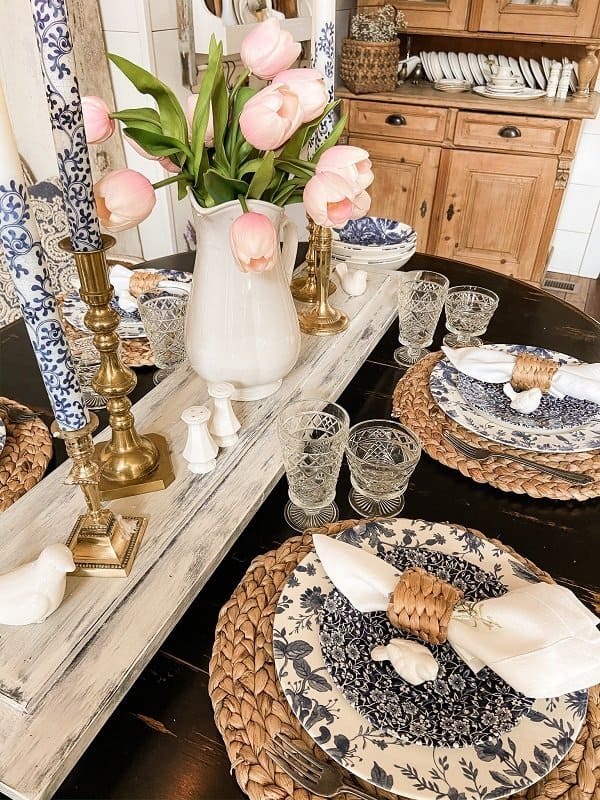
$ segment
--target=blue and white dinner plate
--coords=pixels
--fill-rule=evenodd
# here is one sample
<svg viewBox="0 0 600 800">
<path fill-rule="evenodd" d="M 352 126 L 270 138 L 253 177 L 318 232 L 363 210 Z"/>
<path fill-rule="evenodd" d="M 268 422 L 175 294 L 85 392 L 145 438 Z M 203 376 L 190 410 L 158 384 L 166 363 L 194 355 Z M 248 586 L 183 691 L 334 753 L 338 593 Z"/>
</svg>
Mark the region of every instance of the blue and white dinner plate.
<svg viewBox="0 0 600 800">
<path fill-rule="evenodd" d="M 500 800 L 537 782 L 560 762 L 573 744 L 584 722 L 587 706 L 587 690 L 550 699 L 526 700 L 509 688 L 499 697 L 502 682 L 484 686 L 487 670 L 481 673 L 482 687 L 466 686 L 462 702 L 460 696 L 464 675 L 444 662 L 436 688 L 426 685 L 406 698 L 403 692 L 390 693 L 384 664 L 373 665 L 373 678 L 364 678 L 365 686 L 356 686 L 356 697 L 348 683 L 343 692 L 328 669 L 321 644 L 323 633 L 332 672 L 343 683 L 343 665 L 354 673 L 361 660 L 360 647 L 351 648 L 345 637 L 351 636 L 356 620 L 345 622 L 338 635 L 346 653 L 336 649 L 335 625 L 326 623 L 327 614 L 333 623 L 340 599 L 314 551 L 306 556 L 289 578 L 278 601 L 273 630 L 273 651 L 279 682 L 291 708 L 309 734 L 327 754 L 356 775 L 394 793 L 417 800 Z M 427 567 L 471 590 L 473 596 L 502 593 L 537 580 L 536 576 L 499 547 L 456 526 L 404 519 L 362 524 L 341 533 L 339 539 L 393 562 Z M 380 724 L 357 711 L 360 699 L 379 691 Z M 382 613 L 362 615 L 371 635 L 377 627 Z M 440 698 L 445 691 L 460 718 L 444 712 Z M 397 715 L 384 716 L 384 704 L 395 704 Z M 470 740 L 474 743 L 446 747 L 446 743 L 458 744 Z M 365 633 L 359 625 L 353 633 Z M 441 715 L 432 723 L 430 716 Z M 320 621 L 326 620 L 321 632 Z"/>
<path fill-rule="evenodd" d="M 362 218 L 348 221 L 342 229 L 334 229 L 334 238 L 345 244 L 367 247 L 403 247 L 410 248 L 416 244 L 417 234 L 410 225 L 396 220 L 381 217 L 367 216 Z"/>
<path fill-rule="evenodd" d="M 5 445 L 6 441 L 6 430 L 5 425 L 1 417 L 0 420 L 0 453 L 1 453 Z"/>
<path fill-rule="evenodd" d="M 474 400 L 473 393 L 469 393 L 459 371 L 445 357 L 434 366 L 430 376 L 429 386 L 432 397 L 445 414 L 462 426 L 489 440 L 505 445 L 535 452 L 556 453 L 584 452 L 600 448 L 600 418 L 589 418 L 590 407 L 586 407 L 586 421 L 576 427 L 570 424 L 561 428 L 548 428 L 525 426 L 520 418 L 513 422 L 505 418 L 499 419 L 497 407 L 494 415 L 490 414 L 491 407 L 482 408 L 480 399 L 482 392 L 478 392 L 479 400 Z M 556 360 L 561 363 L 579 363 L 576 359 L 548 349 L 522 345 L 489 345 L 489 347 L 515 353 L 524 352 Z M 489 394 L 490 404 L 493 397 L 498 398 L 498 388 Z M 566 410 L 570 405 L 569 400 L 562 401 Z M 571 406 L 569 414 L 569 423 L 573 422 L 570 412 L 574 410 Z M 491 385 L 480 381 L 484 388 Z"/>
<path fill-rule="evenodd" d="M 138 310 L 132 311 L 127 311 L 120 307 L 116 298 L 114 298 L 112 305 L 119 314 L 121 320 L 116 332 L 121 339 L 144 338 L 146 334 Z M 75 328 L 84 332 L 88 332 L 84 322 L 84 317 L 88 308 L 81 298 L 78 291 L 71 291 L 63 300 L 62 312 L 66 321 Z M 159 270 L 149 269 L 145 272 L 157 272 L 164 276 L 164 279 L 188 283 L 192 282 L 192 274 L 183 271 L 163 269 Z"/>
</svg>

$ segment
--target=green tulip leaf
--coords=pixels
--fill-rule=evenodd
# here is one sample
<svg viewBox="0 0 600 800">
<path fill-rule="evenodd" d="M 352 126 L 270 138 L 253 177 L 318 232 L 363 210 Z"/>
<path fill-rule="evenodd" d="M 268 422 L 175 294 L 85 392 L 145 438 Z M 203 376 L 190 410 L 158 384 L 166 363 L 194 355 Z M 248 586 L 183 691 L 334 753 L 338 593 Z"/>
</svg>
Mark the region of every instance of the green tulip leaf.
<svg viewBox="0 0 600 800">
<path fill-rule="evenodd" d="M 216 204 L 224 203 L 237 198 L 240 193 L 244 195 L 249 187 L 245 182 L 230 178 L 225 176 L 211 168 L 206 171 L 203 176 L 204 180 L 204 184 L 207 192 Z"/>
<path fill-rule="evenodd" d="M 108 54 L 109 58 L 133 84 L 140 93 L 152 95 L 157 104 L 161 127 L 164 134 L 179 140 L 187 140 L 187 123 L 185 115 L 174 93 L 168 87 L 147 71 L 124 58 L 113 54 Z"/>
<path fill-rule="evenodd" d="M 229 161 L 226 154 L 225 147 L 225 135 L 227 130 L 227 126 L 229 113 L 229 100 L 222 63 L 219 59 L 219 64 L 217 70 L 212 95 L 212 101 L 214 132 L 214 144 L 216 152 L 220 160 L 228 165 Z"/>
<path fill-rule="evenodd" d="M 237 178 L 239 179 L 246 175 L 255 174 L 259 168 L 263 165 L 265 159 L 261 158 L 256 158 L 248 161 L 243 164 L 239 169 L 237 173 Z"/>
<path fill-rule="evenodd" d="M 208 65 L 202 80 L 195 108 L 192 124 L 193 171 L 197 182 L 200 178 L 200 168 L 205 147 L 204 141 L 208 124 L 211 100 L 219 67 L 222 69 L 221 59 L 223 47 L 221 42 L 217 43 L 213 34 L 210 41 Z"/>
<path fill-rule="evenodd" d="M 157 111 L 152 108 L 136 108 L 132 109 L 127 109 L 109 114 L 113 118 L 127 124 L 131 124 L 135 127 L 137 127 L 136 123 L 142 122 L 155 125 L 160 130 L 160 117 Z"/>
<path fill-rule="evenodd" d="M 328 137 L 317 149 L 313 155 L 312 162 L 316 164 L 320 156 L 327 150 L 337 144 L 346 126 L 348 115 L 344 114 L 338 121 L 332 130 L 332 131 Z"/>
<path fill-rule="evenodd" d="M 305 145 L 327 115 L 337 107 L 340 101 L 329 102 L 320 116 L 311 122 L 302 126 L 288 141 L 285 145 L 280 154 L 280 158 L 285 159 L 298 159 Z"/>
<path fill-rule="evenodd" d="M 274 161 L 275 157 L 274 152 L 270 151 L 265 154 L 259 167 L 255 172 L 248 188 L 247 195 L 248 199 L 260 199 L 263 193 L 267 188 L 273 177 L 274 171 Z"/>
<path fill-rule="evenodd" d="M 136 142 L 149 154 L 157 157 L 170 156 L 179 153 L 183 153 L 186 155 L 191 155 L 188 146 L 174 138 L 139 128 L 128 127 L 124 129 L 124 134 Z"/>
<path fill-rule="evenodd" d="M 279 158 L 275 160 L 275 167 L 282 172 L 288 173 L 300 178 L 304 177 L 308 181 L 315 173 L 315 169 L 313 165 L 299 160 L 293 159 L 286 160 Z"/>
</svg>

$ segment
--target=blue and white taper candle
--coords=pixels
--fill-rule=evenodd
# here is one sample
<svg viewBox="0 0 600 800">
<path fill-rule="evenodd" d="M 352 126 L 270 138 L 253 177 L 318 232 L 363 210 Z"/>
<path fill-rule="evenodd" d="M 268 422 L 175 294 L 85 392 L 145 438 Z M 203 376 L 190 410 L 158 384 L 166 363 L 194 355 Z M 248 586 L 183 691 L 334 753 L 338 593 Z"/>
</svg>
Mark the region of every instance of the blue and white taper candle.
<svg viewBox="0 0 600 800">
<path fill-rule="evenodd" d="M 72 40 L 68 24 L 65 0 L 31 0 L 31 5 L 45 88 L 57 157 L 59 175 L 73 248 L 77 252 L 86 252 L 100 249 L 102 245 L 93 192 L 93 182 L 84 128 L 81 102 L 76 74 Z"/>
<path fill-rule="evenodd" d="M 313 0 L 312 5 L 312 67 L 319 70 L 325 77 L 330 102 L 334 99 L 335 63 L 335 24 L 336 4 L 335 0 Z M 309 150 L 311 154 L 325 141 L 331 132 L 335 123 L 335 115 L 331 112 L 321 123 L 311 138 L 309 144 Z"/>
<path fill-rule="evenodd" d="M 63 430 L 72 431 L 81 429 L 89 421 L 67 343 L 59 319 L 36 223 L 29 204 L 21 165 L 2 88 L 0 83 L 0 240 L 40 371 L 58 424 Z"/>
</svg>

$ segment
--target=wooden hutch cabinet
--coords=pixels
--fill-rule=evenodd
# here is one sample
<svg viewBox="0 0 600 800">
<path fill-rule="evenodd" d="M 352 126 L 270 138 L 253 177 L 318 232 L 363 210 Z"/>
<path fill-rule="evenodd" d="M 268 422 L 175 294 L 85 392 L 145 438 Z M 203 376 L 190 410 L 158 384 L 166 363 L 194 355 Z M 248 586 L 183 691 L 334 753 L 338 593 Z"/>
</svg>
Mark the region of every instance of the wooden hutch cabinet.
<svg viewBox="0 0 600 800">
<path fill-rule="evenodd" d="M 539 99 L 530 101 L 489 99 L 472 93 L 450 94 L 437 92 L 425 79 L 417 85 L 403 83 L 393 93 L 355 96 L 342 87 L 337 92 L 348 115 L 347 141 L 370 151 L 376 178 L 371 188 L 372 213 L 408 221 L 418 232 L 418 250 L 483 266 L 523 279 L 538 281 L 543 273 L 583 119 L 595 117 L 600 105 L 598 94 L 564 100 Z M 593 0 L 573 0 L 572 5 L 526 5 L 505 0 L 396 0 L 395 5 L 406 12 L 413 52 L 436 50 L 505 54 L 511 56 L 587 59 L 587 72 L 595 78 L 597 68 L 594 53 L 599 47 L 600 4 Z"/>
</svg>

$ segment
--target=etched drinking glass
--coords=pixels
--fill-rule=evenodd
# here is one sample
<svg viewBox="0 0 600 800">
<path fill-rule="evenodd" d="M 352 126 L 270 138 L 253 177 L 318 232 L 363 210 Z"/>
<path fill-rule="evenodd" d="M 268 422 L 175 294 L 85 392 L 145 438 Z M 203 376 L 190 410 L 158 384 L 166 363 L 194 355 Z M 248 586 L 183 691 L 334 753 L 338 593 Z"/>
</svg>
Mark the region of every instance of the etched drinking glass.
<svg viewBox="0 0 600 800">
<path fill-rule="evenodd" d="M 106 408 L 106 399 L 95 390 L 92 383 L 101 365 L 100 353 L 95 347 L 93 334 L 70 339 L 69 345 L 75 370 L 80 386 L 84 403 L 88 409 L 96 410 Z"/>
<path fill-rule="evenodd" d="M 184 343 L 184 334 L 185 318 L 190 294 L 186 292 L 164 291 L 158 290 L 142 294 L 138 299 L 138 307 L 145 331 L 153 352 L 155 365 L 160 369 L 154 374 L 153 380 L 156 385 L 171 373 L 186 360 L 186 353 Z"/>
<path fill-rule="evenodd" d="M 446 326 L 450 333 L 445 336 L 443 340 L 444 344 L 452 348 L 473 347 L 478 347 L 482 345 L 482 340 L 478 337 L 484 334 L 499 303 L 499 297 L 492 291 L 482 287 L 466 285 L 451 288 L 448 292 L 445 304 Z"/>
<path fill-rule="evenodd" d="M 435 330 L 440 317 L 450 282 L 445 276 L 435 272 L 419 270 L 398 274 L 399 281 L 398 298 L 399 328 L 399 341 L 402 346 L 394 351 L 394 360 L 403 367 L 415 364 L 428 353 L 427 347 L 432 343 Z"/>
<path fill-rule="evenodd" d="M 349 466 L 352 487 L 349 496 L 350 505 L 362 517 L 391 517 L 396 515 L 404 508 L 404 496 L 410 478 L 420 458 L 421 448 L 418 438 L 410 429 L 393 420 L 371 420 L 356 424 L 350 430 L 346 453 Z"/>
<path fill-rule="evenodd" d="M 295 530 L 300 531 L 332 522 L 338 519 L 338 509 L 334 501 L 344 449 L 348 440 L 349 420 L 347 412 L 337 404 L 323 400 L 300 400 L 283 409 L 278 418 L 278 430 L 288 482 L 289 501 L 286 506 L 284 514 L 287 523 Z"/>
</svg>

